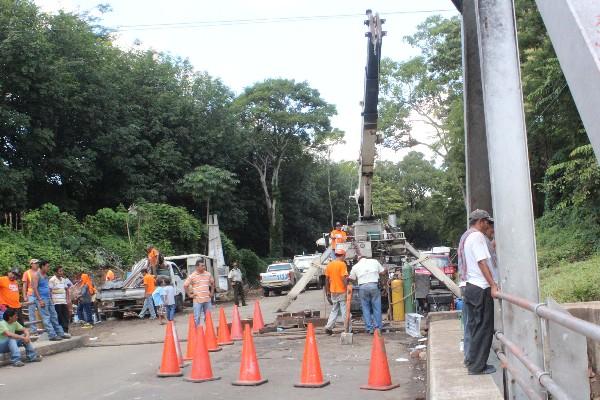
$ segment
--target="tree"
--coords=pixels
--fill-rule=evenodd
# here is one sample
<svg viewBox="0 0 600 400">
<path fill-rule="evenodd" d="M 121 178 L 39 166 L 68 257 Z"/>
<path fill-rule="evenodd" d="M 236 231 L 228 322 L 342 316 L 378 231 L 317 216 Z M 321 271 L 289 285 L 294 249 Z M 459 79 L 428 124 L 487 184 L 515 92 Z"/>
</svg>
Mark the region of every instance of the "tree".
<svg viewBox="0 0 600 400">
<path fill-rule="evenodd" d="M 210 207 L 210 203 L 211 199 L 217 201 L 222 201 L 228 198 L 239 182 L 235 174 L 223 169 L 207 165 L 203 165 L 196 168 L 191 172 L 185 175 L 179 182 L 181 186 L 179 190 L 191 194 L 192 198 L 198 203 L 204 202 L 206 206 L 207 225 L 209 223 Z"/>
<path fill-rule="evenodd" d="M 322 135 L 331 131 L 330 119 L 335 113 L 335 107 L 324 101 L 317 90 L 310 88 L 307 82 L 297 83 L 293 80 L 277 79 L 268 79 L 246 89 L 235 101 L 235 109 L 238 113 L 243 134 L 246 138 L 247 154 L 243 160 L 256 171 L 262 188 L 269 224 L 269 253 L 273 256 L 281 256 L 283 248 L 283 238 L 281 204 L 280 177 L 282 165 L 287 161 L 301 154 Z"/>
</svg>

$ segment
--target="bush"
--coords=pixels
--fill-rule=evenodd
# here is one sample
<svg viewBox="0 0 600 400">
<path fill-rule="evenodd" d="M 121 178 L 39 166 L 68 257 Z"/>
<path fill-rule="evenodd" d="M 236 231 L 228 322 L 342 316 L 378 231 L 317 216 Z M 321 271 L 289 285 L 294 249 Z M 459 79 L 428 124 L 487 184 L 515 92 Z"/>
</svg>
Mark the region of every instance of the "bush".
<svg viewBox="0 0 600 400">
<path fill-rule="evenodd" d="M 245 272 L 246 278 L 250 284 L 254 284 L 258 282 L 258 278 L 260 273 L 266 271 L 266 265 L 261 258 L 256 255 L 253 251 L 246 249 L 240 249 L 239 252 L 239 260 L 240 266 L 243 270 Z"/>
<path fill-rule="evenodd" d="M 600 256 L 595 256 L 586 261 L 571 263 L 565 262 L 561 263 L 558 268 L 553 268 L 545 269 L 540 271 L 540 282 L 542 298 L 551 297 L 560 302 L 571 302 L 594 301 L 600 300 L 600 272 Z"/>
</svg>

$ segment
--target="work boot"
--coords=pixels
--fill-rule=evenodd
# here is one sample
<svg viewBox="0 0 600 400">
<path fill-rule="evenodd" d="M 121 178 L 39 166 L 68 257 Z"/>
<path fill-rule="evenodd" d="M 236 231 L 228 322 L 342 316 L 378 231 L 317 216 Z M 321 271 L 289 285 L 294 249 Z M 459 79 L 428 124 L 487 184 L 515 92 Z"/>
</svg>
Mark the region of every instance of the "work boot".
<svg viewBox="0 0 600 400">
<path fill-rule="evenodd" d="M 12 366 L 15 367 L 23 367 L 25 364 L 21 361 L 16 361 L 12 363 Z"/>
<path fill-rule="evenodd" d="M 325 332 L 325 333 L 331 336 L 332 334 L 333 336 L 333 330 L 331 329 L 327 329 L 326 327 Z"/>
<path fill-rule="evenodd" d="M 49 338 L 49 341 L 58 341 L 62 340 L 62 337 L 56 336 Z"/>
<path fill-rule="evenodd" d="M 38 355 L 37 355 L 33 358 L 28 360 L 28 362 L 41 362 L 42 360 L 42 356 Z"/>
<path fill-rule="evenodd" d="M 486 365 L 486 366 L 483 370 L 483 371 L 476 372 L 470 371 L 469 370 L 468 375 L 479 375 L 492 374 L 496 372 L 496 368 L 494 366 L 490 365 Z"/>
</svg>

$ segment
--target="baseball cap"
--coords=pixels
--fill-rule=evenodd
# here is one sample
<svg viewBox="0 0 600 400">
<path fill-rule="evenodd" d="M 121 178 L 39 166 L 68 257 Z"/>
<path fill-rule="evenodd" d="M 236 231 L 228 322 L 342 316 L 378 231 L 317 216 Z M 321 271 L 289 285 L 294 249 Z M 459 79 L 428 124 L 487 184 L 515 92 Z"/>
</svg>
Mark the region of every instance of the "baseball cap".
<svg viewBox="0 0 600 400">
<path fill-rule="evenodd" d="M 339 222 L 336 222 L 335 226 L 342 226 L 341 222 L 337 221 Z"/>
<path fill-rule="evenodd" d="M 494 220 L 489 213 L 489 212 L 480 209 L 476 209 L 469 214 L 469 221 L 472 222 L 482 219 L 485 219 L 492 223 L 494 222 Z"/>
<path fill-rule="evenodd" d="M 33 259 L 33 258 L 29 260 L 29 264 L 31 265 L 32 264 L 39 264 L 40 262 L 41 261 L 37 259 Z"/>
<path fill-rule="evenodd" d="M 346 251 L 342 248 L 338 248 L 335 250 L 335 254 L 338 255 L 345 255 L 346 253 Z"/>
</svg>

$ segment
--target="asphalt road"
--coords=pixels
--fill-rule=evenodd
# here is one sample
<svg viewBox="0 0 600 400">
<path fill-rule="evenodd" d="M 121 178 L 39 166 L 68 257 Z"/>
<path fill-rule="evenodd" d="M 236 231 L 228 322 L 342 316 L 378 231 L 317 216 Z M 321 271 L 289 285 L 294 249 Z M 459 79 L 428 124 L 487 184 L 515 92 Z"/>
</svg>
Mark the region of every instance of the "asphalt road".
<svg viewBox="0 0 600 400">
<path fill-rule="evenodd" d="M 86 399 L 205 399 L 210 396 L 221 399 L 305 399 L 308 395 L 312 399 L 412 399 L 425 398 L 424 362 L 411 359 L 408 355 L 408 348 L 415 340 L 402 333 L 387 333 L 385 337 L 389 363 L 393 381 L 401 384 L 400 388 L 387 392 L 375 392 L 360 390 L 359 386 L 367 382 L 368 376 L 372 337 L 365 334 L 355 334 L 353 346 L 343 346 L 339 344 L 339 336 L 317 335 L 322 369 L 326 379 L 331 380 L 331 385 L 321 389 L 303 389 L 292 387 L 299 379 L 304 340 L 282 337 L 256 337 L 255 342 L 262 375 L 270 381 L 260 387 L 239 387 L 230 385 L 238 377 L 241 343 L 225 347 L 223 351 L 210 354 L 214 374 L 221 380 L 203 383 L 188 383 L 179 378 L 157 378 L 156 373 L 160 361 L 162 344 L 122 345 L 106 340 L 108 347 L 88 347 L 47 357 L 40 363 L 28 365 L 22 368 L 0 368 L 0 398 L 41 398 L 45 400 Z M 128 336 L 146 337 L 148 331 L 161 331 L 153 321 L 136 321 L 134 325 L 121 320 L 110 328 L 113 332 L 107 338 L 121 337 L 125 329 Z M 321 292 L 309 291 L 300 297 L 303 304 L 320 302 Z M 264 301 L 263 312 L 267 321 L 272 319 L 271 306 L 282 299 L 268 299 Z M 184 337 L 183 326 L 180 321 L 178 331 Z M 299 302 L 294 308 L 304 309 Z M 188 373 L 190 367 L 185 367 L 184 374 Z M 396 361 L 400 357 L 409 361 Z"/>
</svg>

